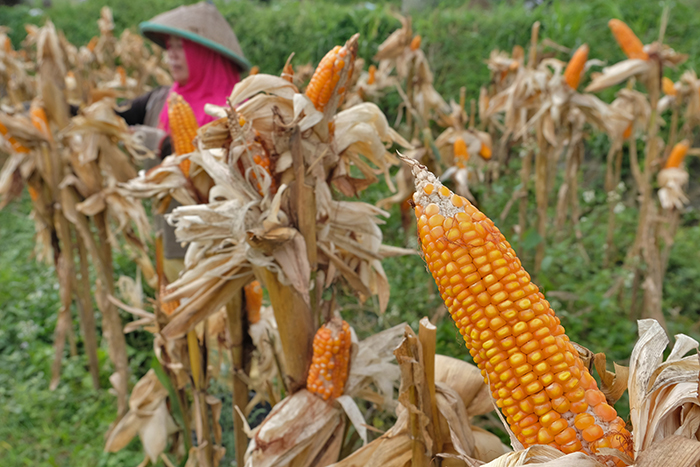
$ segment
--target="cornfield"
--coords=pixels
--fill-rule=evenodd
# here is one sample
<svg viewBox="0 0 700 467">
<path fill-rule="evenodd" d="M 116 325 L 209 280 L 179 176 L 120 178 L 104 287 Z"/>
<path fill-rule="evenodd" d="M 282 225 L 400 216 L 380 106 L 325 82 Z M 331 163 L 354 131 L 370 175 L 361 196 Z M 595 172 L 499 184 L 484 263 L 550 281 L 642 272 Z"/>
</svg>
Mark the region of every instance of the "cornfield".
<svg viewBox="0 0 700 467">
<path fill-rule="evenodd" d="M 105 7 L 98 22 L 101 33 L 86 46 L 74 47 L 50 22 L 31 28 L 20 50 L 14 50 L 5 32 L 0 32 L 0 145 L 8 155 L 0 174 L 0 208 L 20 197 L 26 185 L 33 208 L 37 259 L 54 268 L 61 287 L 50 388 L 60 386 L 65 344 L 73 342 L 71 308 L 75 304 L 93 385 L 99 387 L 98 337 L 104 335 L 114 372 L 110 378 L 118 410 L 105 438 L 104 451 L 118 452 L 139 435 L 147 464 L 217 467 L 226 455 L 221 401 L 210 388 L 225 377 L 231 392 L 236 466 L 515 466 L 533 464 L 556 466 L 700 465 L 700 417 L 698 341 L 680 333 L 670 353 L 662 299 L 670 252 L 688 202 L 686 158 L 700 154 L 692 145 L 700 120 L 700 81 L 693 70 L 684 71 L 677 83 L 664 76 L 664 69 L 681 67 L 687 56 L 663 44 L 668 12 L 663 12 L 660 38 L 646 46 L 621 20 L 610 19 L 610 44 L 616 41 L 628 59 L 602 68 L 585 43 L 574 50 L 541 37 L 540 24 L 533 24 L 530 42 L 508 52 L 496 50 L 485 60 L 492 77 L 468 103 L 464 87 L 457 100 L 446 100 L 438 91 L 421 36 L 414 33 L 410 17 L 380 45 L 369 66 L 358 55 L 358 33 L 330 50 L 317 65 L 295 64 L 293 50 L 278 76 L 256 70 L 234 87 L 225 106 L 206 105 L 215 120 L 199 128 L 187 101 L 175 93 L 168 98 L 174 152 L 148 170 L 139 170 L 152 155 L 139 132 L 132 131 L 114 111 L 121 102 L 170 81 L 161 50 L 152 50 L 132 31 L 115 38 L 111 11 Z M 569 340 L 565 315 L 558 316 L 537 284 L 548 249 L 570 233 L 583 260 L 591 260 L 583 242 L 579 193 L 588 141 L 603 134 L 607 143 L 604 180 L 608 209 L 606 245 L 599 245 L 608 264 L 619 249 L 614 234 L 622 171 L 631 171 L 638 217 L 637 233 L 624 255 L 623 273 L 610 280 L 608 296 L 620 297 L 632 277 L 631 302 L 642 304 L 638 343 L 630 351 L 629 365 L 607 369 L 607 356 Z M 361 303 L 376 302 L 379 315 L 385 312 L 392 294 L 383 259 L 419 254 L 475 364 L 436 353 L 436 319 L 422 318 L 415 330 L 405 322 L 359 340 L 351 311 L 342 309 L 341 295 Z M 165 217 L 187 249 L 182 273 L 170 284 L 165 274 L 162 237 L 152 227 L 147 212 L 164 213 L 173 199 L 181 205 Z M 501 212 L 482 212 L 475 188 L 487 191 L 517 160 L 520 180 Z M 134 332 L 151 335 L 156 364 L 138 380 L 130 374 L 124 334 Z M 406 231 L 416 232 L 415 248 L 387 245 L 380 227 L 396 204 Z M 138 266 L 136 277 L 114 277 L 113 253 L 124 249 Z M 517 253 L 531 228 L 540 236 L 530 275 Z M 387 93 L 399 94 L 393 123 L 378 104 Z M 482 415 L 493 413 L 507 440 L 479 426 Z M 361 200 L 362 194 L 380 186 L 393 193 L 373 204 Z M 249 427 L 250 414 L 259 406 L 270 407 L 260 425 Z M 614 405 L 627 392 L 631 414 L 623 420 Z M 396 422 L 384 432 L 370 423 L 378 413 Z M 516 209 L 518 221 L 511 232 L 497 227 Z M 615 100 L 607 103 L 595 93 L 615 87 Z M 144 281 L 156 295 L 144 298 Z M 134 317 L 124 323 L 119 310 Z M 102 317 L 98 327 L 93 302 Z"/>
</svg>

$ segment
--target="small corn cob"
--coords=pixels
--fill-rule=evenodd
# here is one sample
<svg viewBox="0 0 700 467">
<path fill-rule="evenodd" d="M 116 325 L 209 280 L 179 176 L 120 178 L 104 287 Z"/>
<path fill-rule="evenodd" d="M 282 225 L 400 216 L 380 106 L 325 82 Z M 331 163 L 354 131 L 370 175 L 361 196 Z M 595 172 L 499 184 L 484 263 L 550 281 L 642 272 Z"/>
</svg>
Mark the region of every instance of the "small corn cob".
<svg viewBox="0 0 700 467">
<path fill-rule="evenodd" d="M 461 138 L 457 138 L 453 145 L 453 151 L 455 163 L 459 168 L 465 168 L 466 164 L 469 159 L 469 155 L 465 141 Z"/>
<path fill-rule="evenodd" d="M 662 89 L 664 94 L 667 95 L 671 96 L 675 96 L 677 95 L 677 91 L 673 82 L 670 78 L 666 77 L 663 77 L 662 82 Z"/>
<path fill-rule="evenodd" d="M 421 43 L 423 38 L 419 35 L 415 35 L 412 39 L 411 43 L 410 44 L 410 50 L 414 51 L 420 48 Z"/>
<path fill-rule="evenodd" d="M 526 447 L 536 444 L 547 444 L 567 453 L 580 451 L 593 455 L 602 447 L 612 447 L 631 455 L 630 435 L 621 419 L 610 405 L 576 352 L 554 312 L 522 266 L 514 251 L 494 223 L 464 198 L 454 194 L 440 183 L 434 175 L 415 161 L 406 161 L 412 165 L 417 190 L 413 197 L 423 254 L 448 309 L 491 390 L 492 395 L 518 440 Z M 601 459 L 615 466 L 616 459 Z"/>
<path fill-rule="evenodd" d="M 181 155 L 193 152 L 195 149 L 193 141 L 196 136 L 198 127 L 196 118 L 192 109 L 186 101 L 181 96 L 176 93 L 171 93 L 168 99 L 168 115 L 171 133 L 173 148 L 176 155 Z M 189 177 L 190 161 L 185 160 L 180 163 L 180 167 L 186 177 Z"/>
<path fill-rule="evenodd" d="M 628 25 L 617 19 L 611 19 L 608 24 L 608 25 L 616 40 L 628 58 L 648 60 L 649 58 L 648 54 L 644 51 L 642 42 L 634 33 Z"/>
<path fill-rule="evenodd" d="M 260 71 L 259 66 L 256 65 L 252 67 L 249 72 L 249 75 L 255 75 L 259 73 Z"/>
<path fill-rule="evenodd" d="M 39 198 L 39 193 L 37 189 L 32 186 L 28 184 L 27 187 L 30 198 L 33 202 L 36 202 Z"/>
<path fill-rule="evenodd" d="M 35 128 L 41 132 L 49 141 L 53 140 L 52 134 L 49 126 L 48 119 L 46 113 L 44 109 L 41 105 L 38 100 L 34 99 L 30 106 L 30 115 L 31 121 Z"/>
<path fill-rule="evenodd" d="M 277 189 L 277 183 L 275 179 L 272 175 L 271 159 L 263 143 L 261 136 L 257 130 L 253 129 L 255 133 L 255 142 L 258 143 L 260 151 L 256 151 L 253 157 L 253 162 L 257 165 L 265 170 L 270 177 L 271 182 L 270 187 L 271 193 L 276 193 Z M 263 188 L 261 182 L 257 180 L 257 176 L 254 171 L 252 174 L 252 178 L 255 182 L 256 188 L 260 195 L 264 196 Z M 239 168 L 241 173 L 245 174 L 246 166 L 243 159 L 239 159 Z M 243 116 L 239 116 L 238 122 L 240 127 L 244 126 L 246 122 L 245 118 Z M 254 145 L 249 145 L 248 148 L 253 149 Z"/>
<path fill-rule="evenodd" d="M 345 83 L 339 83 L 343 69 L 348 66 L 347 78 L 346 82 L 350 82 L 354 65 L 355 58 L 357 51 L 357 40 L 355 35 L 343 46 L 336 46 L 323 57 L 316 69 L 310 81 L 305 93 L 311 100 L 317 110 L 323 111 L 330 100 L 336 87 L 340 84 L 342 85 L 338 90 L 338 95 L 342 96 L 345 91 Z"/>
<path fill-rule="evenodd" d="M 99 39 L 97 36 L 93 36 L 89 42 L 86 47 L 90 52 L 94 52 L 95 49 L 99 41 Z"/>
<path fill-rule="evenodd" d="M 256 280 L 250 283 L 244 287 L 244 292 L 246 303 L 246 310 L 249 324 L 254 324 L 260 321 L 260 312 L 262 304 L 263 292 L 260 282 Z"/>
<path fill-rule="evenodd" d="M 481 149 L 480 147 L 479 155 L 485 159 L 488 160 L 492 157 L 492 151 L 490 147 L 482 142 Z"/>
<path fill-rule="evenodd" d="M 368 77 L 367 84 L 370 85 L 374 84 L 376 79 L 376 66 L 374 65 L 370 65 L 368 71 L 369 75 Z"/>
<path fill-rule="evenodd" d="M 125 69 L 121 66 L 117 66 L 116 70 L 119 76 L 121 86 L 125 86 L 127 81 L 126 82 L 127 77 Z"/>
<path fill-rule="evenodd" d="M 633 126 L 631 122 L 624 131 L 623 136 L 624 139 L 628 139 L 632 134 L 632 130 Z"/>
<path fill-rule="evenodd" d="M 0 123 L 0 133 L 8 142 L 12 147 L 15 152 L 20 153 L 26 153 L 30 150 L 24 146 L 20 143 L 13 137 L 8 135 L 8 129 L 4 124 Z"/>
<path fill-rule="evenodd" d="M 688 140 L 683 140 L 675 145 L 672 150 L 668 158 L 664 167 L 665 169 L 672 168 L 676 168 L 680 167 L 688 151 L 690 146 Z"/>
<path fill-rule="evenodd" d="M 325 400 L 341 396 L 348 376 L 351 345 L 351 332 L 348 323 L 338 318 L 334 318 L 319 329 L 314 337 L 313 346 L 313 357 L 307 381 L 307 390 L 317 394 Z"/>
<path fill-rule="evenodd" d="M 571 88 L 575 90 L 578 88 L 583 71 L 588 57 L 589 49 L 588 44 L 584 44 L 578 48 L 567 65 L 564 74 L 565 81 Z"/>
</svg>

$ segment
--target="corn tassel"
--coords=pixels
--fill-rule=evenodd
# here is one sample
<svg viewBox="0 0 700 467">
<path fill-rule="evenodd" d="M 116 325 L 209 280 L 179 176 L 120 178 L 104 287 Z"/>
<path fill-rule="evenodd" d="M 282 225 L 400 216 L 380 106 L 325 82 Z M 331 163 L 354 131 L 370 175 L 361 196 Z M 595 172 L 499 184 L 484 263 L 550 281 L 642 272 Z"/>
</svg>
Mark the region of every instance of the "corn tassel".
<svg viewBox="0 0 700 467">
<path fill-rule="evenodd" d="M 176 155 L 181 155 L 193 152 L 195 148 L 193 141 L 196 136 L 198 127 L 196 118 L 192 109 L 186 101 L 181 96 L 176 93 L 171 93 L 168 99 L 168 115 L 171 133 L 173 148 Z M 185 160 L 180 163 L 180 167 L 185 176 L 189 176 L 190 160 Z"/>
<path fill-rule="evenodd" d="M 564 77 L 567 84 L 574 90 L 578 88 L 585 65 L 588 57 L 589 49 L 588 44 L 584 44 L 578 48 L 567 65 L 564 73 Z"/>
<path fill-rule="evenodd" d="M 608 25 L 616 40 L 628 58 L 633 59 L 649 60 L 648 54 L 644 51 L 642 42 L 634 33 L 628 25 L 617 19 L 611 19 L 608 24 Z"/>
<path fill-rule="evenodd" d="M 662 82 L 662 90 L 665 95 L 673 96 L 677 96 L 677 91 L 673 82 L 671 79 L 667 77 L 663 77 Z"/>
<path fill-rule="evenodd" d="M 453 145 L 453 149 L 455 164 L 460 168 L 465 168 L 466 164 L 469 159 L 469 155 L 465 141 L 461 138 L 457 138 Z"/>
<path fill-rule="evenodd" d="M 440 183 L 432 173 L 414 161 L 408 161 L 413 167 L 416 183 L 416 192 L 413 196 L 423 254 L 448 309 L 491 390 L 492 395 L 517 438 L 526 447 L 536 444 L 547 444 L 567 453 L 580 451 L 593 455 L 602 447 L 611 447 L 631 455 L 630 435 L 621 419 L 610 405 L 576 352 L 554 312 L 522 266 L 514 251 L 494 223 L 464 198 L 454 194 Z M 613 466 L 617 460 L 605 458 Z"/>
<path fill-rule="evenodd" d="M 263 294 L 260 282 L 256 280 L 250 283 L 244 287 L 244 291 L 246 303 L 246 310 L 249 324 L 254 324 L 260 321 L 260 312 L 262 304 Z"/>
<path fill-rule="evenodd" d="M 679 168 L 683 161 L 689 149 L 689 143 L 687 140 L 683 140 L 675 145 L 672 150 L 670 154 L 664 167 L 665 169 L 672 168 Z"/>
<path fill-rule="evenodd" d="M 334 318 L 318 330 L 313 340 L 313 357 L 307 381 L 307 390 L 317 394 L 325 400 L 338 397 L 342 395 L 348 375 L 351 344 L 351 332 L 348 323 L 338 318 Z"/>
<path fill-rule="evenodd" d="M 317 67 L 310 81 L 305 93 L 312 101 L 316 109 L 322 112 L 330 100 L 336 87 L 338 86 L 342 71 L 347 66 L 349 67 L 346 82 L 350 82 L 354 65 L 355 58 L 357 51 L 357 41 L 352 39 L 343 46 L 336 46 L 325 55 Z M 345 83 L 338 90 L 338 95 L 342 97 L 345 91 Z"/>
<path fill-rule="evenodd" d="M 422 40 L 422 37 L 419 35 L 415 35 L 412 39 L 411 43 L 410 44 L 410 50 L 415 51 L 420 48 Z"/>
<path fill-rule="evenodd" d="M 369 68 L 368 72 L 369 74 L 367 82 L 368 85 L 372 85 L 375 83 L 376 79 L 376 70 L 377 70 L 375 65 L 370 65 Z"/>
</svg>

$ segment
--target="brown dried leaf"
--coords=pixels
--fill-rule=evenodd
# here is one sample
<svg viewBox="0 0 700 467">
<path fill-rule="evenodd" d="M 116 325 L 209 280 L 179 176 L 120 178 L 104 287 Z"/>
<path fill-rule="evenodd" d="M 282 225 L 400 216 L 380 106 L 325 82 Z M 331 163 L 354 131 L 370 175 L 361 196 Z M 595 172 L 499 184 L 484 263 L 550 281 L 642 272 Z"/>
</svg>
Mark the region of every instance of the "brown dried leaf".
<svg viewBox="0 0 700 467">
<path fill-rule="evenodd" d="M 593 356 L 593 363 L 601 379 L 601 390 L 606 397 L 608 404 L 613 405 L 623 394 L 627 389 L 627 385 L 629 374 L 629 368 L 614 363 L 615 373 L 611 372 L 606 369 L 606 356 L 602 353 L 598 353 Z"/>
</svg>

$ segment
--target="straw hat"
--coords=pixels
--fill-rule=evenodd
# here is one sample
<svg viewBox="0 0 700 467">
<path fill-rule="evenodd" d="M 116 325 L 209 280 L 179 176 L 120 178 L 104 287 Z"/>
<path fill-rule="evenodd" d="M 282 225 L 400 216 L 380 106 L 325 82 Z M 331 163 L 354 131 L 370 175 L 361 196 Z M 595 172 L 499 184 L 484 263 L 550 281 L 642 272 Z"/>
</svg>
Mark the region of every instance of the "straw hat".
<svg viewBox="0 0 700 467">
<path fill-rule="evenodd" d="M 149 21 L 141 23 L 139 27 L 142 34 L 163 48 L 166 48 L 166 39 L 168 35 L 174 35 L 197 43 L 219 53 L 233 62 L 244 71 L 251 68 L 250 62 L 245 58 L 235 33 L 225 19 L 212 3 L 201 2 L 193 5 L 182 6 L 156 16 Z"/>
</svg>

